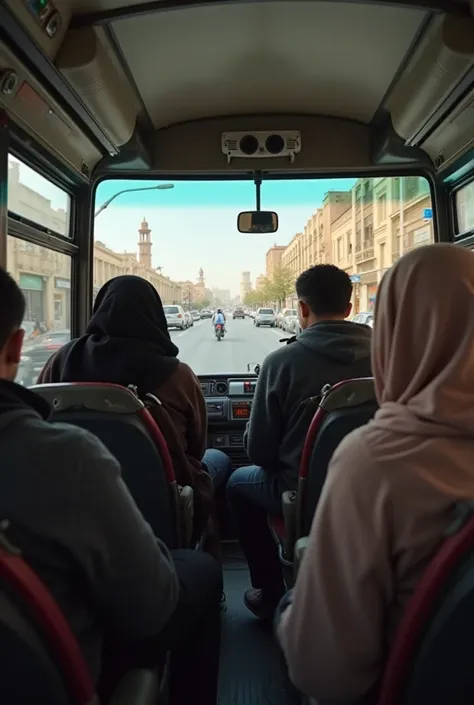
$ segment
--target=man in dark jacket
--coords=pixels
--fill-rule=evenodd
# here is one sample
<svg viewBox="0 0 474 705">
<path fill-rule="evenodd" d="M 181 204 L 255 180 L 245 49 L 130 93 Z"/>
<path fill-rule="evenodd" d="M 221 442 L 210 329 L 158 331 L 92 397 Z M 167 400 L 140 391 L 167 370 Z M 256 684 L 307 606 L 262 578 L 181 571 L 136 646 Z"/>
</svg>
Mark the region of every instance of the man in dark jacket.
<svg viewBox="0 0 474 705">
<path fill-rule="evenodd" d="M 281 514 L 281 494 L 286 490 L 296 490 L 300 459 L 307 430 L 312 417 L 311 411 L 305 403 L 311 397 L 318 396 L 326 384 L 332 385 L 344 379 L 371 376 L 370 349 L 371 331 L 369 327 L 344 320 L 351 314 L 352 284 L 349 275 L 333 265 L 316 265 L 302 273 L 296 281 L 299 320 L 302 331 L 293 342 L 269 354 L 262 365 L 245 440 L 247 453 L 254 465 L 238 469 L 231 477 L 227 487 L 229 499 L 240 542 L 249 564 L 252 586 L 245 594 L 245 604 L 257 616 L 263 618 L 271 617 L 284 588 L 277 550 L 267 524 L 267 513 Z"/>
<path fill-rule="evenodd" d="M 124 484 L 119 464 L 97 437 L 85 430 L 71 425 L 49 423 L 50 407 L 42 397 L 14 382 L 20 360 L 24 331 L 20 328 L 26 307 L 23 294 L 13 279 L 0 266 L 0 453 L 1 459 L 0 490 L 0 520 L 8 520 L 7 528 L 1 527 L 7 539 L 20 549 L 25 560 L 30 564 L 52 593 L 73 631 L 93 679 L 97 681 L 101 669 L 103 636 L 108 629 L 118 643 L 133 644 L 134 657 L 148 659 L 154 664 L 160 648 L 170 646 L 173 657 L 188 653 L 194 675 L 186 671 L 190 683 L 182 701 L 189 702 L 196 690 L 198 679 L 203 686 L 202 702 L 216 702 L 221 584 L 221 569 L 210 556 L 191 551 L 180 550 L 171 552 L 154 536 Z M 202 637 L 209 632 L 209 616 L 212 623 L 213 643 L 203 647 Z M 180 677 L 175 689 L 181 693 L 185 679 Z M 209 649 L 211 653 L 211 669 L 203 675 L 209 661 Z M 196 619 L 204 611 L 208 617 Z"/>
</svg>

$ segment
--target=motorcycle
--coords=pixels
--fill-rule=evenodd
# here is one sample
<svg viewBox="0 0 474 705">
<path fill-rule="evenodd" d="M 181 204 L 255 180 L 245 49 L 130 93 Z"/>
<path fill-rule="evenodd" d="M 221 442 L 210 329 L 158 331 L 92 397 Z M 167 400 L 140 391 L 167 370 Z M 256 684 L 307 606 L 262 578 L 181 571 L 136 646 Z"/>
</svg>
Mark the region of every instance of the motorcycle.
<svg viewBox="0 0 474 705">
<path fill-rule="evenodd" d="M 219 323 L 215 325 L 215 333 L 217 341 L 220 341 L 224 336 L 224 325 Z"/>
</svg>

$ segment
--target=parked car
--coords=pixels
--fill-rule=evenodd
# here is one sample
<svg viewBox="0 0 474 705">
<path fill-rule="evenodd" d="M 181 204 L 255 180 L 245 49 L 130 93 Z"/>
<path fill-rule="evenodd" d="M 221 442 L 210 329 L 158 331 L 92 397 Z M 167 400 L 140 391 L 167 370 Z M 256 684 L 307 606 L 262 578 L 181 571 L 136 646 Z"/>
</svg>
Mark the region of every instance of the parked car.
<svg viewBox="0 0 474 705">
<path fill-rule="evenodd" d="M 233 319 L 239 318 L 244 319 L 245 319 L 245 313 L 242 307 L 236 307 L 233 312 Z"/>
<path fill-rule="evenodd" d="M 257 312 L 256 316 L 254 320 L 254 325 L 257 327 L 264 325 L 275 327 L 276 323 L 276 319 L 275 310 L 272 308 L 259 308 Z"/>
<path fill-rule="evenodd" d="M 285 331 L 294 334 L 297 332 L 298 319 L 297 315 L 289 315 L 284 318 L 284 322 L 282 328 Z"/>
<path fill-rule="evenodd" d="M 212 311 L 209 309 L 202 309 L 201 312 L 201 319 L 207 319 L 212 318 Z"/>
<path fill-rule="evenodd" d="M 297 317 L 297 313 L 296 309 L 284 309 L 279 323 L 280 328 L 283 330 L 289 331 L 289 325 L 291 325 L 291 319 Z"/>
<path fill-rule="evenodd" d="M 60 330 L 45 333 L 38 336 L 34 339 L 27 341 L 23 347 L 22 355 L 17 375 L 17 380 L 26 386 L 35 384 L 38 377 L 44 366 L 53 353 L 58 350 L 70 340 L 70 330 Z"/>
<path fill-rule="evenodd" d="M 298 335 L 302 330 L 300 326 L 299 321 L 297 316 L 290 316 L 287 321 L 285 330 L 289 333 L 293 335 Z"/>
<path fill-rule="evenodd" d="M 363 312 L 356 315 L 352 320 L 352 322 L 367 325 L 373 328 L 374 316 L 373 312 Z"/>
<path fill-rule="evenodd" d="M 190 311 L 186 311 L 184 312 L 185 314 L 186 328 L 191 327 L 194 325 L 194 321 L 193 319 Z"/>
<path fill-rule="evenodd" d="M 194 310 L 190 312 L 192 317 L 194 323 L 195 322 L 201 320 L 201 315 L 199 311 L 195 310 Z"/>
<path fill-rule="evenodd" d="M 185 313 L 181 305 L 167 305 L 163 307 L 167 322 L 168 328 L 177 328 L 183 330 L 187 328 Z"/>
</svg>

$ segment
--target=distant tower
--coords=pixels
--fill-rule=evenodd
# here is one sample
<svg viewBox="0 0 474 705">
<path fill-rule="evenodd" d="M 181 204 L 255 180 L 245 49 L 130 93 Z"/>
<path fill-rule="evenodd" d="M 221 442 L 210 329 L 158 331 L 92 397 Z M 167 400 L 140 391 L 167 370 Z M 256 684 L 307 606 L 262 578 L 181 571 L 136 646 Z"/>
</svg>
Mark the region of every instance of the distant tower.
<svg viewBox="0 0 474 705">
<path fill-rule="evenodd" d="M 139 263 L 150 269 L 152 268 L 151 249 L 152 245 L 151 238 L 151 231 L 148 226 L 148 223 L 144 217 L 139 230 L 138 229 L 139 237 L 138 245 L 139 259 Z"/>
<path fill-rule="evenodd" d="M 205 285 L 204 272 L 202 268 L 202 266 L 199 271 L 199 280 L 198 278 L 199 285 L 203 286 L 204 287 Z"/>
</svg>

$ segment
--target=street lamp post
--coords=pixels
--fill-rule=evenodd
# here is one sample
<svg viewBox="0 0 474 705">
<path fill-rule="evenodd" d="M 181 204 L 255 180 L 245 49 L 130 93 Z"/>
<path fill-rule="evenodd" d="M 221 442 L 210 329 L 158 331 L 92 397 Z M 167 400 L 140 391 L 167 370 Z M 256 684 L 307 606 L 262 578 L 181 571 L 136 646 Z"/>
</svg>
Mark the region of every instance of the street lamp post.
<svg viewBox="0 0 474 705">
<path fill-rule="evenodd" d="M 168 183 L 148 187 L 144 187 L 124 189 L 119 191 L 114 194 L 101 205 L 97 210 L 93 216 L 96 217 L 104 210 L 119 196 L 125 193 L 138 192 L 154 190 L 165 190 L 174 188 L 174 184 Z"/>
</svg>

